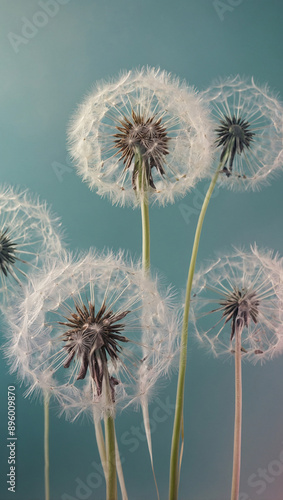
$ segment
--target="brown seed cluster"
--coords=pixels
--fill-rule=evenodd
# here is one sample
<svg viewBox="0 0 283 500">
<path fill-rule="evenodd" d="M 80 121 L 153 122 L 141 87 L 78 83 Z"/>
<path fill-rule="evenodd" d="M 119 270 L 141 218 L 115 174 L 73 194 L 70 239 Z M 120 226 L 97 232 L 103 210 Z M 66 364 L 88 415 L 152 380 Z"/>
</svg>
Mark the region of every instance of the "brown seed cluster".
<svg viewBox="0 0 283 500">
<path fill-rule="evenodd" d="M 244 326 L 248 326 L 250 319 L 256 324 L 257 322 L 259 301 L 255 291 L 249 291 L 244 288 L 240 289 L 235 287 L 231 293 L 226 295 L 226 298 L 220 301 L 220 307 L 215 311 L 222 311 L 222 316 L 225 320 L 224 325 L 231 320 L 231 341 L 235 334 L 235 329 L 236 319 L 239 315 L 243 320 Z"/>
<path fill-rule="evenodd" d="M 222 171 L 225 172 L 228 177 L 232 174 L 232 168 L 236 153 L 240 155 L 245 148 L 249 149 L 255 134 L 251 131 L 249 122 L 239 117 L 238 119 L 234 114 L 232 118 L 226 116 L 220 122 L 221 125 L 216 130 L 218 138 L 215 144 L 219 147 L 223 147 L 220 159 L 221 162 L 226 156 L 226 160 Z M 228 162 L 228 168 L 226 167 Z"/>
<path fill-rule="evenodd" d="M 10 271 L 10 267 L 14 265 L 17 259 L 16 256 L 16 243 L 13 243 L 7 235 L 8 231 L 8 227 L 5 231 L 0 231 L 0 269 L 6 277 Z"/>
<path fill-rule="evenodd" d="M 65 344 L 64 348 L 67 352 L 67 358 L 63 366 L 68 369 L 75 355 L 80 362 L 80 368 L 77 376 L 77 380 L 84 379 L 89 368 L 90 374 L 95 383 L 98 397 L 102 392 L 102 385 L 105 374 L 108 374 L 108 358 L 112 361 L 115 366 L 122 348 L 120 344 L 126 343 L 130 340 L 122 334 L 126 325 L 121 322 L 131 311 L 125 311 L 116 314 L 107 309 L 105 301 L 96 315 L 94 304 L 88 302 L 88 308 L 84 303 L 80 306 L 75 302 L 76 312 L 71 313 L 70 317 L 64 317 L 68 322 L 59 322 L 60 325 L 68 326 L 68 330 L 64 333 L 62 337 Z M 120 382 L 116 379 L 109 376 L 109 380 L 113 399 L 114 401 L 114 387 Z"/>
<path fill-rule="evenodd" d="M 137 151 L 142 155 L 143 161 L 143 168 L 145 168 L 145 172 L 148 185 L 155 189 L 151 171 L 154 166 L 161 176 L 165 175 L 164 165 L 165 161 L 165 156 L 169 154 L 168 144 L 170 139 L 167 134 L 166 128 L 162 124 L 161 118 L 152 117 L 146 118 L 142 115 L 137 114 L 132 110 L 131 119 L 124 116 L 120 123 L 120 126 L 116 127 L 119 132 L 114 135 L 115 139 L 115 146 L 118 150 L 116 155 L 120 154 L 120 158 L 125 165 L 125 169 L 129 169 L 132 164 L 134 158 Z M 136 188 L 136 178 L 138 173 L 135 167 L 133 171 L 132 182 L 134 189 Z"/>
</svg>

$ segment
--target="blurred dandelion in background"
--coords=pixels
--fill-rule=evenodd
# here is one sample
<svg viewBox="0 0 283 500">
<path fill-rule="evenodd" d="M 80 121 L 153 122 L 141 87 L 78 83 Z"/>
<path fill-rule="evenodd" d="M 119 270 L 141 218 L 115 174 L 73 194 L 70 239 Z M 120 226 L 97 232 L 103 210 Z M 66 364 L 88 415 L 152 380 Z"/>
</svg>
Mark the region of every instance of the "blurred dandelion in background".
<svg viewBox="0 0 283 500">
<path fill-rule="evenodd" d="M 219 80 L 201 94 L 204 100 L 210 103 L 215 122 L 215 145 L 221 156 L 215 155 L 217 163 L 222 162 L 220 180 L 223 185 L 234 189 L 256 189 L 267 183 L 270 179 L 283 165 L 283 110 L 282 103 L 271 92 L 267 86 L 258 86 L 252 78 L 242 78 L 238 76 Z"/>
<path fill-rule="evenodd" d="M 270 359 L 282 351 L 283 288 L 282 283 L 283 274 L 282 261 L 277 255 L 273 256 L 272 252 L 265 253 L 260 251 L 254 245 L 249 253 L 237 249 L 229 256 L 222 256 L 207 268 L 195 275 L 194 285 L 195 289 L 191 300 L 192 312 L 192 320 L 194 324 L 197 337 L 202 344 L 216 356 L 233 355 L 235 360 L 235 413 L 234 436 L 233 468 L 231 494 L 231 500 L 239 500 L 241 456 L 242 402 L 242 378 L 241 361 L 246 359 L 255 362 Z"/>
<path fill-rule="evenodd" d="M 40 202 L 37 198 L 33 198 L 28 191 L 21 192 L 11 187 L 1 187 L 0 192 L 0 266 L 1 286 L 0 290 L 4 303 L 1 309 L 6 318 L 18 286 L 26 286 L 29 281 L 29 275 L 42 265 L 46 257 L 56 259 L 62 250 L 62 237 L 59 220 L 53 216 L 45 203 Z M 48 449 L 49 387 L 43 388 L 44 396 L 45 434 L 45 487 L 46 491 L 45 498 L 49 500 L 49 456 Z M 30 371 L 24 372 L 28 365 L 26 361 L 17 365 L 21 367 L 21 373 L 25 379 Z M 13 345 L 12 352 L 23 360 L 23 355 L 17 349 L 17 345 Z"/>
<path fill-rule="evenodd" d="M 28 273 L 38 266 L 40 262 L 44 259 L 46 255 L 58 254 L 62 248 L 60 224 L 57 218 L 53 216 L 45 204 L 34 198 L 26 191 L 20 192 L 10 187 L 2 187 L 0 191 L 0 266 L 1 286 L 0 291 L 6 297 L 8 287 L 14 284 L 21 284 L 28 279 Z"/>
<path fill-rule="evenodd" d="M 241 340 L 242 358 L 257 362 L 271 358 L 277 353 L 282 340 L 283 300 L 282 261 L 276 256 L 272 258 L 272 252 L 260 252 L 255 245 L 249 253 L 237 249 L 230 256 L 222 256 L 207 268 L 195 273 L 193 295 L 191 302 L 192 316 L 197 337 L 202 344 L 217 357 L 234 353 L 235 331 L 235 323 L 237 316 L 242 316 L 244 324 Z"/>
<path fill-rule="evenodd" d="M 143 68 L 125 73 L 112 82 L 98 84 L 95 90 L 87 97 L 74 116 L 69 129 L 70 152 L 76 164 L 78 172 L 91 188 L 95 188 L 100 195 L 108 195 L 113 202 L 135 206 L 139 205 L 139 199 L 137 186 L 139 170 L 137 155 L 142 157 L 144 182 L 143 191 L 148 191 L 150 201 L 163 205 L 169 202 L 173 203 L 176 196 L 185 194 L 201 179 L 207 175 L 211 159 L 212 129 L 207 108 L 194 89 L 164 71 L 153 68 Z"/>
</svg>

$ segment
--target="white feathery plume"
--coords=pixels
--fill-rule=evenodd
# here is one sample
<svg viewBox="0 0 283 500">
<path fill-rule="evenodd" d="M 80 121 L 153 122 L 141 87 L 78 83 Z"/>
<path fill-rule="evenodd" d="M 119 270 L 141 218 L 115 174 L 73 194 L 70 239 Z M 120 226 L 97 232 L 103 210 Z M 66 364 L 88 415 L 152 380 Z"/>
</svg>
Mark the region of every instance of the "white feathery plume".
<svg viewBox="0 0 283 500">
<path fill-rule="evenodd" d="M 235 249 L 229 256 L 221 256 L 206 269 L 202 269 L 195 275 L 193 292 L 191 304 L 192 310 L 192 320 L 194 324 L 196 335 L 201 344 L 216 356 L 234 355 L 235 327 L 235 321 L 238 315 L 242 315 L 244 319 L 244 326 L 241 337 L 242 355 L 242 360 L 248 360 L 254 363 L 272 358 L 281 351 L 283 332 L 282 324 L 283 318 L 283 272 L 282 259 L 270 252 L 259 251 L 255 245 L 249 252 Z"/>
<path fill-rule="evenodd" d="M 6 298 L 8 288 L 12 285 L 25 283 L 29 273 L 35 268 L 40 265 L 40 262 L 48 255 L 50 256 L 58 254 L 62 248 L 60 223 L 57 218 L 52 215 L 46 204 L 41 202 L 37 199 L 32 197 L 28 191 L 21 192 L 11 187 L 0 187 L 0 194 L 0 292 Z"/>
<path fill-rule="evenodd" d="M 267 86 L 258 86 L 252 78 L 243 78 L 238 75 L 216 81 L 206 90 L 201 93 L 203 100 L 211 106 L 215 124 L 215 141 L 219 154 L 215 153 L 215 164 L 219 165 L 219 160 L 226 159 L 224 167 L 218 180 L 223 186 L 237 190 L 255 190 L 268 183 L 271 178 L 283 168 L 283 105 Z"/>
<path fill-rule="evenodd" d="M 212 143 L 212 128 L 207 108 L 196 91 L 165 71 L 147 67 L 122 73 L 116 80 L 99 83 L 79 107 L 72 120 L 68 132 L 70 151 L 79 173 L 91 188 L 95 188 L 99 195 L 108 195 L 114 204 L 138 206 L 139 200 L 134 186 L 137 173 L 135 169 L 135 155 L 137 148 L 142 155 L 149 189 L 149 202 L 156 202 L 162 205 L 173 203 L 176 197 L 185 195 L 199 180 L 206 176 L 210 166 Z"/>
<path fill-rule="evenodd" d="M 239 498 L 241 466 L 242 416 L 242 360 L 248 360 L 254 363 L 261 362 L 271 359 L 282 351 L 283 290 L 282 283 L 282 262 L 277 255 L 260 251 L 254 245 L 249 252 L 235 249 L 229 256 L 221 256 L 206 269 L 202 270 L 195 276 L 194 291 L 192 298 L 192 319 L 194 323 L 197 338 L 206 348 L 216 356 L 233 355 L 235 364 L 235 406 L 234 429 L 233 465 L 231 491 L 231 499 L 235 500 Z"/>
<path fill-rule="evenodd" d="M 120 410 L 133 403 L 139 402 L 144 395 L 149 396 L 160 376 L 167 375 L 177 351 L 178 320 L 171 304 L 170 294 L 159 294 L 157 282 L 144 276 L 141 264 L 135 265 L 131 262 L 125 262 L 122 252 L 115 257 L 111 252 L 103 255 L 90 252 L 82 257 L 74 260 L 67 253 L 48 263 L 39 271 L 35 272 L 14 298 L 6 314 L 8 341 L 5 350 L 13 371 L 17 371 L 19 375 L 29 385 L 28 394 L 46 389 L 59 401 L 63 412 L 73 420 L 86 412 L 101 419 L 106 412 Z M 105 377 L 109 377 L 112 399 L 110 406 L 104 393 Z"/>
</svg>

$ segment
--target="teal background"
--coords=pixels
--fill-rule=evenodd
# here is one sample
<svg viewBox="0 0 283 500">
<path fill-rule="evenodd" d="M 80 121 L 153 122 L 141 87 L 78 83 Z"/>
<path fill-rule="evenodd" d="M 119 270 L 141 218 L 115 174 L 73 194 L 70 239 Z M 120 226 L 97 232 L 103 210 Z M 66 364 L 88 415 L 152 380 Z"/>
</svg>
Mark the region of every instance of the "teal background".
<svg viewBox="0 0 283 500">
<path fill-rule="evenodd" d="M 283 96 L 282 33 L 283 4 L 277 0 L 222 0 L 226 8 L 221 21 L 212 0 L 99 0 L 65 1 L 56 14 L 15 52 L 8 37 L 11 32 L 21 36 L 24 19 L 32 20 L 42 8 L 37 0 L 1 0 L 0 28 L 1 32 L 0 125 L 1 182 L 28 188 L 50 204 L 61 218 L 69 248 L 125 248 L 135 257 L 140 256 L 141 242 L 140 214 L 138 210 L 117 208 L 90 191 L 68 164 L 66 148 L 66 125 L 76 106 L 96 81 L 113 76 L 121 70 L 143 65 L 158 66 L 183 78 L 200 90 L 206 88 L 215 77 L 233 74 L 252 75 Z M 230 493 L 232 457 L 234 405 L 233 364 L 214 360 L 191 341 L 187 377 L 185 413 L 185 447 L 180 488 L 180 500 L 228 500 Z M 283 469 L 277 461 L 283 448 L 283 368 L 282 357 L 261 367 L 245 365 L 243 370 L 244 390 L 242 469 L 241 482 L 242 500 L 282 500 Z M 40 402 L 23 399 L 24 387 L 11 375 L 1 355 L 0 421 L 1 425 L 0 454 L 1 461 L 0 500 L 43 500 L 43 411 Z M 213 257 L 215 251 L 229 252 L 232 244 L 246 246 L 256 241 L 260 248 L 273 248 L 283 255 L 282 216 L 283 175 L 259 193 L 236 193 L 220 190 L 212 201 L 206 219 L 197 263 Z M 99 464 L 92 423 L 85 420 L 72 425 L 51 411 L 51 500 L 104 499 L 104 482 L 97 476 L 89 475 L 95 471 L 92 461 Z M 151 255 L 153 268 L 178 289 L 181 304 L 198 210 L 208 183 L 203 182 L 182 200 L 163 209 L 151 209 L 152 248 Z M 117 432 L 120 437 L 120 451 L 124 458 L 124 471 L 130 499 L 139 500 L 156 498 L 139 412 L 127 411 L 117 418 Z M 6 405 L 7 385 L 16 384 L 17 400 L 17 492 L 7 493 Z M 162 500 L 167 498 L 169 459 L 173 412 L 169 408 L 167 416 L 160 410 L 159 415 L 164 417 L 153 432 L 156 472 Z M 176 380 L 174 375 L 169 385 L 164 384 L 157 395 L 163 403 L 168 398 L 173 405 Z M 269 467 L 262 491 L 248 484 L 249 476 Z M 90 481 L 97 486 L 77 493 L 77 478 L 85 484 Z M 188 220 L 183 218 L 184 205 L 196 211 Z M 64 166 L 62 176 L 56 176 L 56 162 Z M 133 436 L 140 430 L 141 438 Z M 152 412 L 158 403 L 153 401 Z"/>
</svg>

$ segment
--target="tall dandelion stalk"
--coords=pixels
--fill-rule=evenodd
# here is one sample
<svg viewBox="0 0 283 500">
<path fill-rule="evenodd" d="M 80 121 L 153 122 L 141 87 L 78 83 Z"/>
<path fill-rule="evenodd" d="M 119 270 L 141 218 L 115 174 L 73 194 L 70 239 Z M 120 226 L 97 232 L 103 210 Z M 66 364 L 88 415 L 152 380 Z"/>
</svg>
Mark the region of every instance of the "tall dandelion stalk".
<svg viewBox="0 0 283 500">
<path fill-rule="evenodd" d="M 268 92 L 266 88 L 261 89 L 256 86 L 253 79 L 249 81 L 244 81 L 239 77 L 222 82 L 203 93 L 203 98 L 212 105 L 216 120 L 215 134 L 215 147 L 221 150 L 219 162 L 203 203 L 199 217 L 194 240 L 189 269 L 186 291 L 183 322 L 175 414 L 171 450 L 169 500 L 177 500 L 181 462 L 179 452 L 184 403 L 185 378 L 187 359 L 188 331 L 191 293 L 199 244 L 204 219 L 210 199 L 215 188 L 218 178 L 222 179 L 221 184 L 238 189 L 245 189 L 254 188 L 267 181 L 267 177 L 282 166 L 282 142 L 283 134 L 281 105 Z M 238 358 L 237 369 L 237 398 L 240 393 L 240 363 Z M 239 433 L 240 419 L 238 417 L 235 431 Z"/>
<path fill-rule="evenodd" d="M 49 500 L 50 498 L 50 489 L 49 466 L 49 406 L 50 396 L 48 392 L 47 391 L 44 395 L 44 454 L 45 472 L 44 477 L 45 475 L 45 500 Z"/>
<path fill-rule="evenodd" d="M 241 456 L 241 445 L 242 423 L 242 380 L 241 357 L 242 354 L 241 349 L 241 338 L 244 325 L 244 321 L 242 313 L 239 311 L 240 307 L 238 307 L 238 314 L 235 320 L 235 410 L 234 433 L 234 441 L 233 464 L 231 496 L 231 500 L 238 500 L 239 496 L 240 482 Z"/>
<path fill-rule="evenodd" d="M 196 263 L 200 239 L 203 223 L 209 202 L 213 193 L 222 164 L 220 163 L 210 185 L 203 204 L 198 221 L 189 268 L 185 298 L 183 323 L 181 337 L 181 344 L 179 366 L 177 389 L 176 398 L 174 423 L 172 437 L 171 449 L 170 470 L 169 500 L 175 500 L 178 498 L 179 476 L 181 466 L 180 455 L 180 446 L 181 430 L 183 419 L 184 396 L 186 367 L 187 363 L 188 329 L 189 321 L 190 302 L 192 286 Z"/>
</svg>

